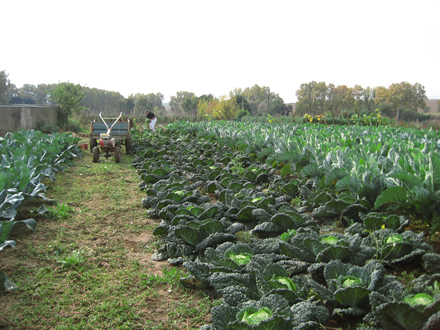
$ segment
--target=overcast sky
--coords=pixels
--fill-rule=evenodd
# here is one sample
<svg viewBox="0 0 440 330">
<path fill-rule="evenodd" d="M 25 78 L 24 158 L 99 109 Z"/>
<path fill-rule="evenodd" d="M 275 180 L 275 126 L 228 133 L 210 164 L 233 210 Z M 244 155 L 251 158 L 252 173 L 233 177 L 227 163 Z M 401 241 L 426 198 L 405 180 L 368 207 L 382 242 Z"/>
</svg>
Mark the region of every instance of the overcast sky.
<svg viewBox="0 0 440 330">
<path fill-rule="evenodd" d="M 166 102 L 179 91 L 193 92 L 197 95 L 212 94 L 217 97 L 228 94 L 237 87 L 267 86 L 287 102 L 296 102 L 296 93 L 301 84 L 313 81 L 331 83 L 338 85 L 370 87 L 386 86 L 404 81 L 424 85 L 428 98 L 440 98 L 440 0 L 331 0 L 273 0 L 269 1 L 251 0 L 104 0 L 37 0 L 0 1 L 1 31 L 0 70 L 5 70 L 11 82 L 20 88 L 24 84 L 47 84 L 67 81 L 89 87 L 119 92 L 126 97 L 131 94 L 163 93 Z"/>
</svg>

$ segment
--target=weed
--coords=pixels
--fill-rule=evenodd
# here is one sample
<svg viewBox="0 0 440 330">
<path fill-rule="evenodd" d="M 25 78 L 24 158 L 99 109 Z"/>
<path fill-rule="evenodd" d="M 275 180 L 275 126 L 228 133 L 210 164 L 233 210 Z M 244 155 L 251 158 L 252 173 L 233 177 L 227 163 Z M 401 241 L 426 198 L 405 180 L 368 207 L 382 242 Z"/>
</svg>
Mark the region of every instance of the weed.
<svg viewBox="0 0 440 330">
<path fill-rule="evenodd" d="M 246 171 L 246 170 L 243 166 L 242 162 L 236 159 L 232 159 L 229 165 L 230 168 L 232 172 L 236 174 L 240 177 L 242 177 L 245 175 Z"/>
<path fill-rule="evenodd" d="M 399 272 L 396 278 L 396 279 L 404 285 L 407 286 L 409 286 L 412 281 L 420 276 L 420 272 L 417 270 L 409 271 L 406 270 Z"/>
<path fill-rule="evenodd" d="M 154 274 L 148 275 L 145 281 L 142 282 L 142 284 L 148 286 L 152 286 L 164 284 L 168 284 L 171 287 L 177 286 L 181 286 L 180 282 L 180 278 L 184 277 L 185 275 L 183 271 L 178 268 L 174 268 L 164 267 L 162 271 L 162 276 Z"/>
<path fill-rule="evenodd" d="M 291 203 L 292 206 L 299 207 L 301 203 L 301 200 L 299 196 L 298 196 L 294 198 L 293 198 L 290 203 Z"/>
<path fill-rule="evenodd" d="M 74 210 L 74 209 L 65 204 L 61 204 L 54 207 L 48 207 L 48 217 L 52 219 L 60 219 L 65 220 L 70 218 L 71 214 Z"/>
<path fill-rule="evenodd" d="M 402 283 L 406 285 L 412 281 L 415 277 L 413 272 L 408 273 L 407 271 L 403 271 L 397 276 L 397 280 L 398 280 Z"/>
<path fill-rule="evenodd" d="M 63 266 L 63 267 L 68 269 L 70 268 L 74 268 L 85 261 L 84 253 L 81 251 L 72 251 L 72 252 L 63 258 L 60 258 L 59 261 Z"/>
<path fill-rule="evenodd" d="M 143 243 L 143 248 L 149 253 L 154 253 L 159 249 L 161 245 L 161 241 L 160 240 L 157 236 L 153 236 L 153 238 L 148 242 L 144 244 Z"/>
<path fill-rule="evenodd" d="M 245 231 L 240 231 L 235 234 L 237 238 L 237 240 L 242 242 L 249 243 L 250 243 L 251 239 L 251 236 L 250 231 L 249 231 L 243 230 Z"/>
</svg>

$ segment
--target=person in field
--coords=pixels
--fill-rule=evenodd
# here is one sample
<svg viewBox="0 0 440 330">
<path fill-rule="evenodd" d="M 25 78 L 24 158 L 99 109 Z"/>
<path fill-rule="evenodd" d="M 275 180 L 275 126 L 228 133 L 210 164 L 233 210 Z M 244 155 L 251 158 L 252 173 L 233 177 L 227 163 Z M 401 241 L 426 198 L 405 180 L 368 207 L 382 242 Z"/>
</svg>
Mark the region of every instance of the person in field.
<svg viewBox="0 0 440 330">
<path fill-rule="evenodd" d="M 154 113 L 147 110 L 145 112 L 149 121 L 149 126 L 151 130 L 155 133 L 155 126 L 157 119 L 157 118 Z"/>
</svg>

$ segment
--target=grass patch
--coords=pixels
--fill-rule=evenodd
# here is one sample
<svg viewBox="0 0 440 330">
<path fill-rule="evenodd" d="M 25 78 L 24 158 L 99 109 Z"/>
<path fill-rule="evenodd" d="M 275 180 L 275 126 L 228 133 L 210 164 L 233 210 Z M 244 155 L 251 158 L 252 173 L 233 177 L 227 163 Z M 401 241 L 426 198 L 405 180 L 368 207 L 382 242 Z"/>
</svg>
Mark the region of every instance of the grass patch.
<svg viewBox="0 0 440 330">
<path fill-rule="evenodd" d="M 167 262 L 158 262 L 151 260 L 151 254 L 156 252 L 157 242 L 152 233 L 158 221 L 147 218 L 147 210 L 141 207 L 141 199 L 146 196 L 140 190 L 135 169 L 131 167 L 131 156 L 124 155 L 118 164 L 111 158 L 93 164 L 91 155 L 86 151 L 83 158 L 75 161 L 75 165 L 63 173 L 58 174 L 55 182 L 48 182 L 46 195 L 58 203 L 47 207 L 49 211 L 45 216 L 36 216 L 37 228 L 35 232 L 21 231 L 10 233 L 17 242 L 17 249 L 4 249 L 1 256 L 5 261 L 0 267 L 19 288 L 16 292 L 0 292 L 0 301 L 2 308 L 0 319 L 0 328 L 76 328 L 166 329 L 196 329 L 210 321 L 209 311 L 215 301 L 208 292 L 196 291 L 183 287 L 178 280 L 186 275 L 184 268 L 170 266 Z"/>
</svg>

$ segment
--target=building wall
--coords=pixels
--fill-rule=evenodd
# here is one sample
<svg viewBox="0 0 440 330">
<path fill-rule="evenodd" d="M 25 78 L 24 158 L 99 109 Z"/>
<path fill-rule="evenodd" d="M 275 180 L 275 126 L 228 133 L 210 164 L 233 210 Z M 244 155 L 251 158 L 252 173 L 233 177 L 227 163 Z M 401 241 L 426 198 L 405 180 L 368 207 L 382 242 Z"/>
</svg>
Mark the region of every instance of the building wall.
<svg viewBox="0 0 440 330">
<path fill-rule="evenodd" d="M 56 125 L 58 116 L 58 106 L 44 105 L 45 106 L 35 105 L 0 105 L 0 135 L 3 136 L 8 132 L 18 131 L 22 129 L 27 130 L 38 129 L 41 124 L 48 123 Z"/>
</svg>

